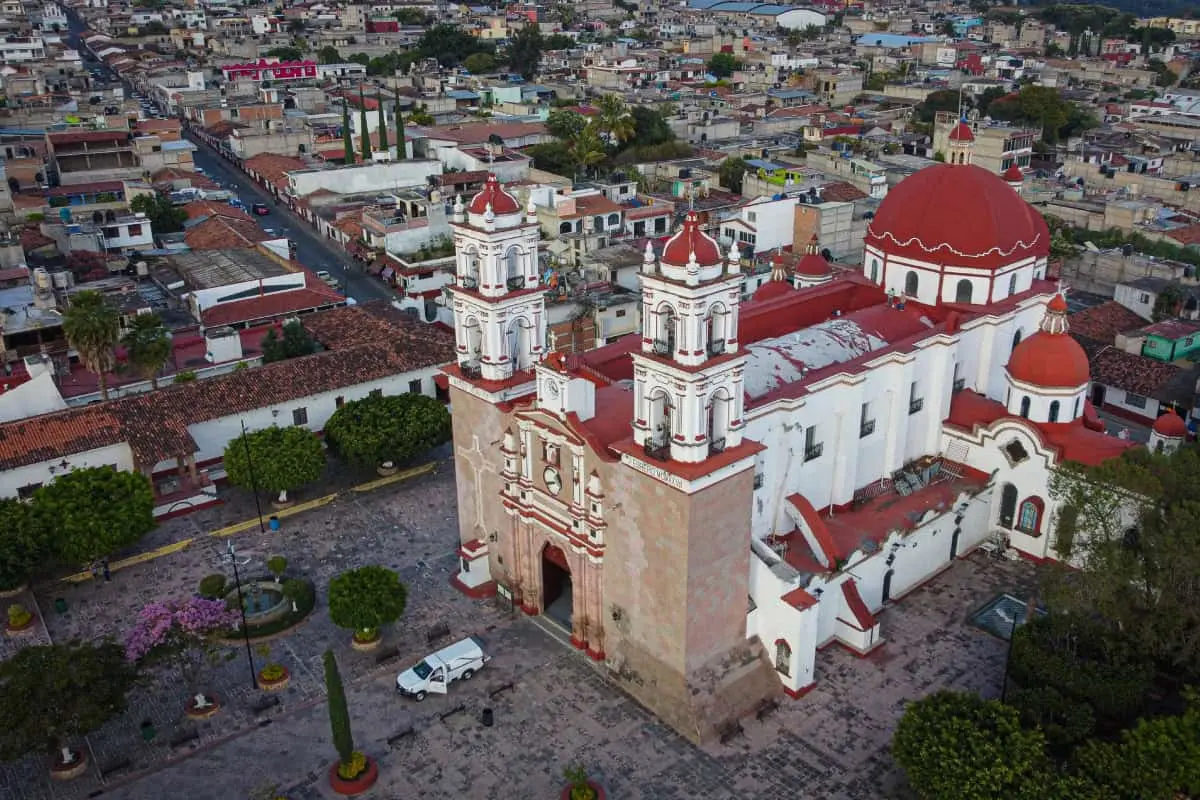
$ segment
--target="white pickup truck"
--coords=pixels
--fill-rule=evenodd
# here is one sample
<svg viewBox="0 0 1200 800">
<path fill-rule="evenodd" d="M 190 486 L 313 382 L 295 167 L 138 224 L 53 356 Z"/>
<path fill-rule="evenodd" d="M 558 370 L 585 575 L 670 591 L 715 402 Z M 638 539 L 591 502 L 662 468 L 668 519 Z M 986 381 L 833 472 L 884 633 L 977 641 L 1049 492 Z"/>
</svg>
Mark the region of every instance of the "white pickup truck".
<svg viewBox="0 0 1200 800">
<path fill-rule="evenodd" d="M 491 659 L 482 651 L 482 642 L 474 637 L 468 637 L 428 656 L 417 664 L 399 674 L 396 681 L 398 693 L 422 702 L 429 693 L 446 694 L 450 683 L 456 680 L 468 680 Z"/>
</svg>

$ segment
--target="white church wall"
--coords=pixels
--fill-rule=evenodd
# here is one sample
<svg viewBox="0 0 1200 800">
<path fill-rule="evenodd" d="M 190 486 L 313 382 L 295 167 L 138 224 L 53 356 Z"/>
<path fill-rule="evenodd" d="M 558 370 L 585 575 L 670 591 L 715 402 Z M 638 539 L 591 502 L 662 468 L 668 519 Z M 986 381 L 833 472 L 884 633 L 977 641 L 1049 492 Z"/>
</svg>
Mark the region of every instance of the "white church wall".
<svg viewBox="0 0 1200 800">
<path fill-rule="evenodd" d="M 1026 416 L 1032 421 L 1042 423 L 1051 422 L 1052 405 L 1058 402 L 1057 415 L 1054 421 L 1061 423 L 1072 421 L 1081 415 L 1086 397 L 1086 384 L 1076 390 L 1052 390 L 1010 381 L 1011 388 L 1006 399 L 1006 406 L 1009 413 L 1017 416 Z M 1027 413 L 1022 415 L 1023 401 L 1027 397 L 1029 401 Z"/>
<path fill-rule="evenodd" d="M 750 590 L 756 609 L 748 615 L 747 637 L 758 636 L 768 653 L 773 665 L 777 666 L 777 643 L 781 640 L 785 641 L 791 653 L 787 674 L 777 671 L 777 675 L 785 687 L 794 692 L 802 690 L 813 682 L 817 642 L 817 613 L 814 607 L 799 609 L 784 601 L 783 597 L 797 587 L 775 576 L 761 558 L 755 555 L 751 557 Z"/>
</svg>

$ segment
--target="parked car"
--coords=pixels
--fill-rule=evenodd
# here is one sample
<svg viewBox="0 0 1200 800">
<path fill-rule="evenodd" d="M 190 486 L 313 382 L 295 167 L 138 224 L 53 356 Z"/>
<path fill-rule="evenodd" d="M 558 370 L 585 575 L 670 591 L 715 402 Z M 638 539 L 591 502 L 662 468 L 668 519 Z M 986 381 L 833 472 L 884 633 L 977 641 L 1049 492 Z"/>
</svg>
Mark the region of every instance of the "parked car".
<svg viewBox="0 0 1200 800">
<path fill-rule="evenodd" d="M 340 287 L 340 283 L 338 279 L 332 275 L 328 270 L 320 270 L 315 273 L 318 278 L 332 288 L 337 289 Z"/>
<path fill-rule="evenodd" d="M 423 702 L 428 693 L 447 694 L 449 684 L 457 680 L 470 680 L 491 658 L 483 653 L 481 641 L 475 637 L 468 637 L 430 655 L 411 668 L 400 673 L 397 678 L 397 692 Z"/>
<path fill-rule="evenodd" d="M 263 203 L 254 203 L 252 207 L 253 212 L 255 215 L 262 216 L 269 215 L 270 211 L 269 207 Z"/>
</svg>

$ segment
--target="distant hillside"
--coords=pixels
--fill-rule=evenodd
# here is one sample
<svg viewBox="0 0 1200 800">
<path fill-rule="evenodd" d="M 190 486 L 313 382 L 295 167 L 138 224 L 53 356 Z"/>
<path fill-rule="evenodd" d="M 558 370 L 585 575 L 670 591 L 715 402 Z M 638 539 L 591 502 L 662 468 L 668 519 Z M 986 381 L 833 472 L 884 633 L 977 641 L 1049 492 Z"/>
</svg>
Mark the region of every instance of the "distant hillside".
<svg viewBox="0 0 1200 800">
<path fill-rule="evenodd" d="M 1053 5 L 1094 5 L 1108 7 L 1123 13 L 1133 14 L 1141 18 L 1164 16 L 1196 16 L 1198 8 L 1195 0 L 1106 0 L 1102 2 L 1082 2 L 1074 3 L 1062 0 L 1034 0 L 1021 2 L 1020 5 L 1042 7 Z"/>
</svg>

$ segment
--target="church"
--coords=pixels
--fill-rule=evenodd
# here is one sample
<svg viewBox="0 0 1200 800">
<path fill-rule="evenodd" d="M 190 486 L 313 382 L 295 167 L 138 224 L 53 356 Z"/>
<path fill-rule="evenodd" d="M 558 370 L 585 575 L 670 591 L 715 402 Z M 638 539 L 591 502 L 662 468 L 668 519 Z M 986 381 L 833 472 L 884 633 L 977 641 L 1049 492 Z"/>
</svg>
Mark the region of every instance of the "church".
<svg viewBox="0 0 1200 800">
<path fill-rule="evenodd" d="M 458 361 L 445 369 L 451 386 L 461 542 L 457 588 L 475 597 L 499 594 L 530 615 L 543 614 L 567 628 L 573 645 L 605 666 L 614 680 L 684 735 L 701 742 L 772 695 L 802 696 L 821 679 L 820 649 L 835 644 L 865 656 L 888 642 L 878 613 L 970 550 L 988 542 L 1033 560 L 1070 559 L 1070 543 L 1055 538 L 1056 505 L 1048 490 L 1049 475 L 1065 460 L 1091 464 L 1120 455 L 1132 443 L 1107 435 L 1088 399 L 1088 360 L 1068 331 L 1067 306 L 1060 287 L 1046 279 L 1050 235 L 1042 216 L 1020 197 L 1020 175 L 997 176 L 971 163 L 971 131 L 952 135 L 947 162 L 924 168 L 892 189 L 869 226 L 861 272 L 835 277 L 814 244 L 789 275 L 782 267 L 748 299 L 743 296 L 739 253 L 723 251 L 690 214 L 659 254 L 647 246 L 642 271 L 643 332 L 578 356 L 547 353 L 543 291 L 537 272 L 537 215 L 490 177 L 481 193 L 452 209 L 458 276 L 451 288 Z M 1185 435 L 1182 420 L 1157 426 L 1158 447 L 1176 447 Z"/>
</svg>

